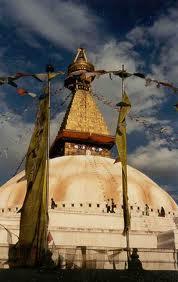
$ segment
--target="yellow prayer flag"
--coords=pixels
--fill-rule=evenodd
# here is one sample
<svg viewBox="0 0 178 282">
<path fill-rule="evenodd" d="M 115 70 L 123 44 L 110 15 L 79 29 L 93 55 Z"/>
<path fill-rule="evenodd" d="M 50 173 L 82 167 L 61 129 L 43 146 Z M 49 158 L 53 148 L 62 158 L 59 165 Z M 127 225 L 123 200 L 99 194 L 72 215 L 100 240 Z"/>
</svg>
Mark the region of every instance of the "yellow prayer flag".
<svg viewBox="0 0 178 282">
<path fill-rule="evenodd" d="M 26 163 L 25 167 L 27 182 L 27 190 L 24 202 L 21 211 L 20 229 L 19 242 L 19 259 L 22 265 L 32 266 L 40 264 L 43 256 L 47 248 L 47 232 L 48 218 L 47 195 L 47 159 L 48 125 L 48 114 L 49 98 L 46 87 L 44 93 L 39 103 L 39 108 L 36 120 L 35 125 L 34 131 L 31 139 L 26 158 Z"/>
<path fill-rule="evenodd" d="M 128 203 L 128 198 L 127 177 L 127 153 L 126 132 L 126 125 L 125 120 L 128 113 L 130 111 L 131 105 L 130 101 L 126 93 L 124 92 L 123 96 L 122 101 L 120 104 L 120 109 L 116 134 L 116 144 L 118 152 L 122 167 L 122 178 L 123 198 L 123 203 L 124 223 L 124 235 L 130 228 L 130 219 Z"/>
<path fill-rule="evenodd" d="M 56 72 L 42 73 L 32 74 L 31 76 L 38 80 L 42 82 L 49 80 L 47 79 L 51 80 L 56 77 L 65 73 L 62 71 L 58 71 Z"/>
</svg>

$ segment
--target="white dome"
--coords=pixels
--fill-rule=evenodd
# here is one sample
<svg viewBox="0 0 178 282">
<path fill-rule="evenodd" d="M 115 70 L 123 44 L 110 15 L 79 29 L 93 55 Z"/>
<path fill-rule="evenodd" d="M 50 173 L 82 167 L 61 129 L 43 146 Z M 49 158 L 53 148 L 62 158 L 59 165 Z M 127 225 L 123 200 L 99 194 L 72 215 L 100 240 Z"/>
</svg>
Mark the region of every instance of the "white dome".
<svg viewBox="0 0 178 282">
<path fill-rule="evenodd" d="M 54 199 L 54 200 L 59 206 L 61 202 L 70 203 L 84 203 L 88 202 L 101 204 L 112 198 L 117 205 L 122 205 L 122 188 L 121 167 L 120 163 L 114 164 L 114 159 L 96 156 L 82 156 L 68 156 L 60 157 L 50 160 L 50 188 L 49 197 Z M 128 167 L 128 189 L 129 205 L 136 205 L 142 207 L 146 204 L 155 211 L 163 207 L 168 212 L 172 212 L 177 211 L 177 205 L 170 195 L 162 189 L 154 182 L 149 178 L 139 171 L 129 166 Z M 0 208 L 3 209 L 20 207 L 22 205 L 26 190 L 26 180 L 18 181 L 20 179 L 24 176 L 24 170 L 1 187 L 0 192 Z"/>
</svg>

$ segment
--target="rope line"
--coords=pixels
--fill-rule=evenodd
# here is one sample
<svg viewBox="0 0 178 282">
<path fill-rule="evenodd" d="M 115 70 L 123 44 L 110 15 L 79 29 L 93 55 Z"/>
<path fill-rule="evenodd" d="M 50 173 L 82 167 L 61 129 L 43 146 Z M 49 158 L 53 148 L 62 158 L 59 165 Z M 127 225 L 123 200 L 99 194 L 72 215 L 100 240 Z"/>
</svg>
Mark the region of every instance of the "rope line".
<svg viewBox="0 0 178 282">
<path fill-rule="evenodd" d="M 151 134 L 155 139 L 154 133 L 156 135 L 161 134 L 161 135 L 169 144 L 174 145 L 175 145 L 176 138 L 172 137 L 169 137 L 168 133 L 167 135 L 166 132 L 166 127 L 161 126 L 160 128 L 156 129 L 155 129 L 154 125 L 149 122 L 145 117 L 141 116 L 139 116 L 132 114 L 129 113 L 128 116 L 130 119 L 135 121 L 143 125 L 148 131 L 149 135 Z M 95 93 L 93 93 L 93 97 L 94 96 L 100 101 L 104 104 L 113 109 L 119 112 L 119 108 L 111 101 L 107 100 L 103 95 L 99 95 Z"/>
<path fill-rule="evenodd" d="M 17 174 L 23 163 L 26 157 L 26 154 L 25 154 L 18 165 L 13 175 L 11 176 L 13 177 Z M 59 106 L 63 106 L 67 101 L 71 95 L 71 93 L 70 93 L 65 97 L 64 102 L 63 100 Z M 58 110 L 57 108 L 57 110 L 54 114 L 53 112 L 53 117 L 52 117 L 53 119 L 56 114 Z M 24 135 L 23 138 L 25 135 L 24 133 Z M 30 105 L 29 107 L 31 107 Z"/>
</svg>

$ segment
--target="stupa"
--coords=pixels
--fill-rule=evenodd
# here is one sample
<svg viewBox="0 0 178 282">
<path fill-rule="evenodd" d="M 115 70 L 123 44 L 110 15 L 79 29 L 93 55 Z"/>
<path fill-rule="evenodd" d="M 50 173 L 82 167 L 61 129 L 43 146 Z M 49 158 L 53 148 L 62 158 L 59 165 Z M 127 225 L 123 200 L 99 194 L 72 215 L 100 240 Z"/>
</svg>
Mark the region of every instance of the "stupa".
<svg viewBox="0 0 178 282">
<path fill-rule="evenodd" d="M 61 268 L 79 268 L 124 269 L 126 260 L 126 239 L 122 232 L 124 228 L 122 198 L 122 178 L 120 162 L 115 164 L 110 152 L 115 142 L 115 137 L 111 135 L 103 117 L 93 98 L 91 85 L 93 78 L 81 80 L 79 76 L 73 74 L 82 70 L 93 72 L 95 67 L 88 61 L 84 48 L 79 48 L 73 63 L 68 68 L 68 74 L 64 84 L 72 93 L 72 98 L 58 133 L 50 149 L 49 194 L 49 244 L 53 253 L 53 259 L 59 263 Z M 178 209 L 177 205 L 170 195 L 144 174 L 128 165 L 128 196 L 131 219 L 130 248 L 137 248 L 140 259 L 145 269 L 177 269 L 178 229 Z M 16 243 L 18 239 L 20 214 L 18 212 L 22 205 L 26 191 L 26 181 L 23 176 L 26 172 L 22 171 L 3 185 L 0 189 L 0 267 L 8 267 L 7 263 L 9 246 Z"/>
</svg>

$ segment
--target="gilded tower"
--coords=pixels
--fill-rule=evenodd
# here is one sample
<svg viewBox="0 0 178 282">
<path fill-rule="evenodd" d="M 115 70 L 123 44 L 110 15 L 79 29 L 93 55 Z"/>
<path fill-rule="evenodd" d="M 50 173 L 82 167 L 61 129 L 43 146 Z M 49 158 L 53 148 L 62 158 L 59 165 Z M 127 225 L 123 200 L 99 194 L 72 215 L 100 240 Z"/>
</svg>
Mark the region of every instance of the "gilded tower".
<svg viewBox="0 0 178 282">
<path fill-rule="evenodd" d="M 68 66 L 67 79 L 66 77 L 64 86 L 72 92 L 72 99 L 67 110 L 59 131 L 53 144 L 50 151 L 50 157 L 52 158 L 65 155 L 91 155 L 110 156 L 110 150 L 114 144 L 114 137 L 110 135 L 108 128 L 104 119 L 93 98 L 91 86 L 94 77 L 86 78 L 81 78 L 82 71 L 90 72 L 94 72 L 94 67 L 88 60 L 84 48 L 79 48 L 73 63 Z"/>
</svg>

